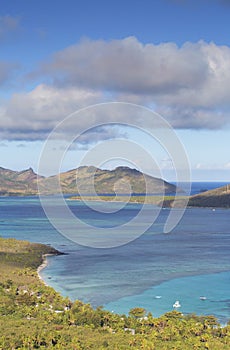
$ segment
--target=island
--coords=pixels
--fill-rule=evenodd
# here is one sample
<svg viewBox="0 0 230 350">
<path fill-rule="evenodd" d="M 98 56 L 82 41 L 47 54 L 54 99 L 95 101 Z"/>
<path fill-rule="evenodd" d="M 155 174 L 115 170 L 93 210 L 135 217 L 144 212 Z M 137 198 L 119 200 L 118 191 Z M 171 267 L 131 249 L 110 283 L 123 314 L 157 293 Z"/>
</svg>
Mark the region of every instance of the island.
<svg viewBox="0 0 230 350">
<path fill-rule="evenodd" d="M 46 177 L 42 176 L 35 173 L 32 168 L 21 171 L 14 171 L 0 167 L 0 196 L 24 196 L 53 195 L 60 191 L 65 195 L 71 195 L 68 199 L 75 200 L 86 200 L 119 201 L 124 202 L 152 204 L 165 207 L 184 207 L 187 203 L 187 206 L 192 207 L 230 208 L 230 185 L 203 192 L 199 194 L 186 197 L 183 190 L 178 191 L 178 187 L 160 178 L 157 178 L 128 167 L 121 166 L 111 170 L 100 169 L 93 166 L 82 166 L 53 176 Z M 179 192 L 179 196 L 174 195 Z"/>
<path fill-rule="evenodd" d="M 43 194 L 42 195 L 56 194 L 60 185 L 62 193 L 67 194 L 91 194 L 96 192 L 98 194 L 108 194 L 115 195 L 116 193 L 121 194 L 127 193 L 132 194 L 142 194 L 146 193 L 159 194 L 163 193 L 170 194 L 174 194 L 176 191 L 176 186 L 167 182 L 162 179 L 145 174 L 137 170 L 122 166 L 112 170 L 105 170 L 90 166 L 81 166 L 81 167 L 48 177 L 41 176 L 35 173 L 32 168 L 22 171 L 16 171 L 0 168 L 0 195 L 11 196 L 22 196 Z"/>
<path fill-rule="evenodd" d="M 205 191 L 199 194 L 193 195 L 188 198 L 188 202 L 187 206 L 190 207 L 203 207 L 212 208 L 226 208 L 226 209 L 230 208 L 230 186 L 228 183 L 227 185 L 211 190 Z M 164 205 L 162 206 L 166 207 L 179 207 L 183 206 L 183 200 L 186 199 L 182 196 L 178 197 L 170 196 L 172 197 L 165 197 L 163 202 L 158 204 Z"/>
</svg>

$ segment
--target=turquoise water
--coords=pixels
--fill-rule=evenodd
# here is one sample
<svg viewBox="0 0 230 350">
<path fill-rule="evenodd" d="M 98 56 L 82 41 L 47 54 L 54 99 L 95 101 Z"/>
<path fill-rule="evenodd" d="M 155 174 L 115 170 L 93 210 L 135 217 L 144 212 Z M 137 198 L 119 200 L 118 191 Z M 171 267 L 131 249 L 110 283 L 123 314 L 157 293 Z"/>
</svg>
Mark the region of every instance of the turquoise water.
<svg viewBox="0 0 230 350">
<path fill-rule="evenodd" d="M 177 299 L 181 306 L 176 309 L 184 314 L 195 313 L 202 315 L 215 315 L 221 323 L 226 324 L 230 317 L 230 296 L 229 292 L 230 280 L 230 272 L 224 272 L 222 273 L 180 278 L 165 282 L 149 289 L 140 294 L 122 298 L 110 303 L 106 304 L 105 308 L 111 311 L 128 314 L 129 310 L 137 305 L 144 308 L 152 313 L 156 317 L 176 308 L 172 307 Z M 200 299 L 200 297 L 205 297 L 205 300 Z"/>
<path fill-rule="evenodd" d="M 111 249 L 99 249 L 83 247 L 70 241 L 57 232 L 51 225 L 44 214 L 38 198 L 0 198 L 0 235 L 4 237 L 11 237 L 49 244 L 67 254 L 62 256 L 48 258 L 49 266 L 41 273 L 46 282 L 64 295 L 69 296 L 72 300 L 79 299 L 90 303 L 95 307 L 102 304 L 107 309 L 126 314 L 130 308 L 141 305 L 156 316 L 171 310 L 174 302 L 179 299 L 181 306 L 180 311 L 184 313 L 215 314 L 223 324 L 230 320 L 230 229 L 229 210 L 216 209 L 214 213 L 211 209 L 187 209 L 183 218 L 177 227 L 169 234 L 163 234 L 163 225 L 169 213 L 169 209 L 162 210 L 156 222 L 144 235 L 132 242 L 123 246 Z M 99 215 L 80 202 L 71 202 L 70 206 L 72 211 L 83 219 L 96 223 L 97 228 L 108 226 L 108 214 Z M 138 205 L 132 204 L 114 216 L 109 217 L 109 223 L 123 222 L 139 212 Z M 200 300 L 200 296 L 205 296 L 207 300 Z"/>
</svg>

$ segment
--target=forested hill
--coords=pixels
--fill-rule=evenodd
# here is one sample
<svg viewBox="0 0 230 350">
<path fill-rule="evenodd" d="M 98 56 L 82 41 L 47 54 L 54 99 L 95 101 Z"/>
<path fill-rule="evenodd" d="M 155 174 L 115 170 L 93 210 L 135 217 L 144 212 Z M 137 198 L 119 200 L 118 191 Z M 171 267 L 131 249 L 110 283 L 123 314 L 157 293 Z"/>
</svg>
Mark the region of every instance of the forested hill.
<svg viewBox="0 0 230 350">
<path fill-rule="evenodd" d="M 84 166 L 57 175 L 48 177 L 38 176 L 31 168 L 20 172 L 6 169 L 0 167 L 0 195 L 34 195 L 38 194 L 37 185 L 38 180 L 40 190 L 44 194 L 55 193 L 59 180 L 61 187 L 63 193 L 78 193 L 91 194 L 93 189 L 98 193 L 110 194 L 119 193 L 136 193 L 134 194 L 146 193 L 146 187 L 148 193 L 161 193 L 165 191 L 166 194 L 170 194 L 175 193 L 177 187 L 161 179 L 147 175 L 135 169 L 131 169 L 128 167 L 118 167 L 113 170 L 103 170 L 90 166 Z"/>
</svg>

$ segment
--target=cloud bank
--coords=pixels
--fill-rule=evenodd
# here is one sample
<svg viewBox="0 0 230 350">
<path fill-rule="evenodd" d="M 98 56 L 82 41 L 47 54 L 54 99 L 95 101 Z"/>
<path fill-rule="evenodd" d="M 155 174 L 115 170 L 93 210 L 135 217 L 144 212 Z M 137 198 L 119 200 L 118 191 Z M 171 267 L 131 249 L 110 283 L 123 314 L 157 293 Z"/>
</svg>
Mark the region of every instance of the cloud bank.
<svg viewBox="0 0 230 350">
<path fill-rule="evenodd" d="M 149 106 L 159 113 L 170 122 L 173 127 L 187 129 L 218 129 L 229 126 L 230 118 L 230 48 L 226 46 L 219 46 L 201 41 L 197 43 L 186 43 L 180 47 L 173 43 L 151 44 L 143 44 L 134 37 L 129 37 L 122 40 L 102 41 L 85 40 L 56 53 L 47 61 L 42 63 L 37 71 L 32 73 L 30 77 L 43 79 L 43 84 L 39 83 L 34 89 L 28 92 L 14 94 L 8 102 L 1 108 L 0 117 L 1 137 L 11 139 L 44 139 L 54 126 L 70 113 L 82 107 L 107 101 L 124 101 Z M 0 81 L 4 79 L 0 64 Z M 132 121 L 132 116 L 127 116 L 127 122 Z M 113 116 L 107 115 L 107 122 Z M 102 136 L 105 137 L 105 129 Z"/>
</svg>

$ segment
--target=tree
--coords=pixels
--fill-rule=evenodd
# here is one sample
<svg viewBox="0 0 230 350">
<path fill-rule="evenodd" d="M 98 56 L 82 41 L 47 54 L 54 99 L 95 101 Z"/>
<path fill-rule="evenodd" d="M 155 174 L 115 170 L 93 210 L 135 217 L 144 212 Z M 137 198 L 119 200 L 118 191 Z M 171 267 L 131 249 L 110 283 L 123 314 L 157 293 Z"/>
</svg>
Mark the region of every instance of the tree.
<svg viewBox="0 0 230 350">
<path fill-rule="evenodd" d="M 129 316 L 135 318 L 135 319 L 142 318 L 146 315 L 146 311 L 145 309 L 140 307 L 135 307 L 137 308 L 132 308 L 129 312 Z"/>
</svg>

